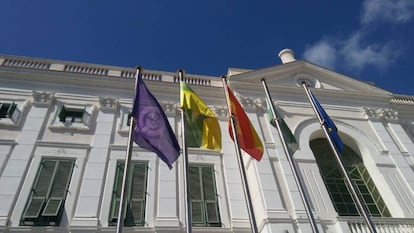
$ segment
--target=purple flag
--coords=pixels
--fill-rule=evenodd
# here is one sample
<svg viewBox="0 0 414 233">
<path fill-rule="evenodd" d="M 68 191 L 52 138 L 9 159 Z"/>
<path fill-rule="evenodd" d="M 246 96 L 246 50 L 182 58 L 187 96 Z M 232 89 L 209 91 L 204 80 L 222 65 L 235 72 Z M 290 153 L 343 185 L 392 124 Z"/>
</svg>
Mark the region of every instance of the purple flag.
<svg viewBox="0 0 414 233">
<path fill-rule="evenodd" d="M 180 153 L 180 148 L 174 133 L 163 110 L 155 98 L 147 88 L 142 79 L 141 74 L 139 74 L 136 81 L 136 94 L 135 96 L 132 114 L 136 123 L 133 136 L 133 139 L 139 146 L 155 153 L 171 168 L 173 163 L 178 157 Z"/>
</svg>

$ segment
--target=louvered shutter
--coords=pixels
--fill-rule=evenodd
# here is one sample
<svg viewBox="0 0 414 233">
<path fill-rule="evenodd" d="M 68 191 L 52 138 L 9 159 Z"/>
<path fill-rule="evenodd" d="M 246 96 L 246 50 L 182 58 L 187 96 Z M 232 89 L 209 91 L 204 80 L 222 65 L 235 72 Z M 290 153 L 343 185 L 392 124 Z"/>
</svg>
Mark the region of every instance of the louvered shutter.
<svg viewBox="0 0 414 233">
<path fill-rule="evenodd" d="M 117 166 L 117 168 L 114 186 L 113 194 L 112 199 L 110 221 L 111 223 L 115 223 L 116 224 L 118 216 L 119 211 L 120 197 L 121 199 L 122 184 L 124 169 L 124 165 L 123 163 L 119 163 Z"/>
<path fill-rule="evenodd" d="M 31 195 L 23 215 L 23 219 L 29 219 L 38 218 L 42 209 L 47 198 L 54 172 L 57 161 L 55 160 L 46 160 L 41 163 L 32 191 Z"/>
<path fill-rule="evenodd" d="M 129 210 L 128 214 L 130 215 L 134 225 L 141 225 L 144 223 L 145 203 L 147 169 L 146 164 L 140 163 L 136 163 L 131 166 L 132 168 L 132 174 L 130 190 L 131 190 L 130 194 L 129 203 Z"/>
<path fill-rule="evenodd" d="M 42 214 L 44 216 L 53 216 L 57 217 L 64 203 L 69 185 L 73 167 L 75 161 L 65 160 L 60 160 L 57 165 L 55 174 L 53 184 L 51 188 L 50 195 Z"/>
<path fill-rule="evenodd" d="M 204 195 L 204 207 L 205 211 L 206 221 L 209 224 L 216 224 L 220 223 L 217 200 L 215 182 L 214 175 L 214 171 L 213 167 L 209 166 L 210 167 L 202 167 L 202 179 Z"/>
<path fill-rule="evenodd" d="M 63 106 L 62 105 L 58 111 L 59 112 L 58 117 L 60 122 L 66 122 L 66 108 Z"/>
<path fill-rule="evenodd" d="M 202 186 L 201 184 L 200 167 L 198 166 L 193 165 L 189 167 L 189 176 L 190 184 L 189 191 L 191 203 L 192 219 L 192 224 L 196 226 L 201 224 L 201 226 L 205 224 L 203 204 L 202 195 L 202 189 L 201 191 Z"/>
<path fill-rule="evenodd" d="M 146 196 L 147 174 L 147 163 L 139 162 L 133 162 L 131 165 L 130 178 L 129 176 L 128 193 L 126 201 L 126 206 L 124 214 L 124 226 L 132 226 L 143 225 L 145 221 L 145 206 Z M 110 219 L 110 225 L 115 225 L 117 222 L 120 201 L 122 188 L 122 184 L 124 168 L 124 163 L 118 163 L 117 170 L 115 180 L 114 189 L 112 199 Z"/>
</svg>

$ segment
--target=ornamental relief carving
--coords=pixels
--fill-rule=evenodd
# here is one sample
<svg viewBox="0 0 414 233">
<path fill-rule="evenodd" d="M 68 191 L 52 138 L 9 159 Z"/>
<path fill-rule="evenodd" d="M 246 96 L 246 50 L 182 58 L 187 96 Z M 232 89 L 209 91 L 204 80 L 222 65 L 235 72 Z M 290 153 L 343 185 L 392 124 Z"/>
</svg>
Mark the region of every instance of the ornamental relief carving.
<svg viewBox="0 0 414 233">
<path fill-rule="evenodd" d="M 54 99 L 55 93 L 49 92 L 44 92 L 46 91 L 41 92 L 37 91 L 33 91 L 32 95 L 33 97 L 33 104 L 42 105 L 49 105 L 52 101 Z"/>
<path fill-rule="evenodd" d="M 378 119 L 387 120 L 398 120 L 398 112 L 394 110 L 390 109 L 380 108 L 379 109 L 369 108 L 364 107 L 363 110 L 363 115 L 367 117 L 368 118 Z"/>
<path fill-rule="evenodd" d="M 212 109 L 215 113 L 217 117 L 221 118 L 225 118 L 228 117 L 228 109 L 225 107 L 216 107 Z"/>
<path fill-rule="evenodd" d="M 239 97 L 238 96 L 239 101 L 243 108 L 248 109 L 253 109 L 257 107 L 256 102 L 255 100 L 251 98 Z"/>
<path fill-rule="evenodd" d="M 174 114 L 176 111 L 176 104 L 171 103 L 167 102 L 159 102 L 160 105 L 163 110 L 166 114 L 172 114 L 170 113 Z"/>
<path fill-rule="evenodd" d="M 108 97 L 99 97 L 99 107 L 104 110 L 115 110 L 119 102 L 120 101 L 116 98 Z"/>
</svg>

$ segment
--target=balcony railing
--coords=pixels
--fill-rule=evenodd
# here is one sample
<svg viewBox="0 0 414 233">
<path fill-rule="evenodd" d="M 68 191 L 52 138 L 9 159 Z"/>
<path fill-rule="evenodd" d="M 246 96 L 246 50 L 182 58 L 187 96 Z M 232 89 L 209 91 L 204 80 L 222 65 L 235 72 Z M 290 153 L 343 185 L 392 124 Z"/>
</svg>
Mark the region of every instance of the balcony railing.
<svg viewBox="0 0 414 233">
<path fill-rule="evenodd" d="M 381 218 L 377 219 L 372 219 L 374 223 L 376 229 L 378 233 L 413 233 L 414 231 L 414 219 L 407 219 L 389 218 L 391 219 L 385 218 Z M 350 230 L 353 233 L 370 233 L 370 232 L 366 224 L 360 219 L 356 220 L 347 220 Z"/>
<path fill-rule="evenodd" d="M 68 62 L 54 60 L 20 57 L 4 55 L 0 55 L 0 66 L 30 69 L 37 70 L 46 70 L 70 73 L 83 74 L 87 75 L 102 76 L 124 78 L 135 78 L 135 69 L 131 68 L 120 67 L 99 65 L 82 63 Z M 144 70 L 142 79 L 154 81 L 178 83 L 179 81 L 176 73 Z M 185 81 L 193 85 L 207 86 L 222 87 L 221 79 L 216 77 L 197 75 L 189 75 L 191 74 L 185 76 Z"/>
</svg>

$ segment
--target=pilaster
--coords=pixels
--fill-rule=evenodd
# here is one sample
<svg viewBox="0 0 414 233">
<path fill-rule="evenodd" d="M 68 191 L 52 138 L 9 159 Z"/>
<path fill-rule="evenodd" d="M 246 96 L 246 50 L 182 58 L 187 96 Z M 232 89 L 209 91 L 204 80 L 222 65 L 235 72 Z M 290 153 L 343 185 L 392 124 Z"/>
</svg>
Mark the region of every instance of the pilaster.
<svg viewBox="0 0 414 233">
<path fill-rule="evenodd" d="M 5 166 L 0 179 L 0 187 L 8 187 L 0 189 L 0 226 L 9 225 L 9 219 L 19 193 L 32 157 L 33 152 L 42 127 L 43 127 L 49 107 L 52 102 L 54 94 L 46 92 L 33 92 L 31 100 L 32 105 L 26 116 L 20 116 L 26 118 L 19 135 L 16 139 L 16 144 Z"/>
<path fill-rule="evenodd" d="M 401 152 L 401 136 L 408 137 L 398 122 L 398 112 L 390 109 L 365 109 L 365 116 L 367 117 L 370 124 L 377 135 L 384 149 L 383 153 L 389 157 L 393 163 L 394 169 L 381 168 L 388 171 L 384 176 L 387 180 L 395 196 L 400 200 L 401 206 L 404 210 L 404 215 L 408 217 L 414 216 L 414 202 L 412 201 L 413 197 L 414 183 L 414 173 Z"/>
<path fill-rule="evenodd" d="M 99 97 L 99 111 L 97 117 L 94 137 L 91 143 L 91 148 L 82 180 L 77 204 L 74 216 L 71 222 L 71 226 L 97 226 L 99 221 L 99 215 L 100 205 L 105 179 L 105 174 L 108 160 L 109 150 L 109 146 L 111 143 L 112 135 L 114 131 L 113 127 L 115 114 L 118 104 L 118 100 L 113 98 Z"/>
</svg>

